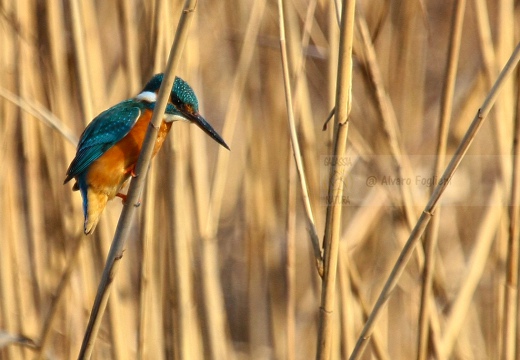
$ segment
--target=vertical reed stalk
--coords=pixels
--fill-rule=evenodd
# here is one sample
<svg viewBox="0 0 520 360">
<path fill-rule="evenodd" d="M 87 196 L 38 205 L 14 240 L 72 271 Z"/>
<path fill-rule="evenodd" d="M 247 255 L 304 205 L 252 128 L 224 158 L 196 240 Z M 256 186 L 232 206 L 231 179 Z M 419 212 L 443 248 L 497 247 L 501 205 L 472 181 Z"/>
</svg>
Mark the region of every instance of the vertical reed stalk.
<svg viewBox="0 0 520 360">
<path fill-rule="evenodd" d="M 453 100 L 460 48 L 466 0 L 459 0 L 454 3 L 454 6 L 445 79 L 441 101 L 441 109 L 437 142 L 435 167 L 432 176 L 439 179 L 442 174 L 442 170 L 445 166 L 445 162 L 449 128 L 453 105 Z M 435 302 L 430 302 L 433 292 L 432 288 L 433 276 L 435 269 L 435 256 L 437 248 L 440 214 L 441 207 L 438 207 L 436 216 L 432 220 L 425 235 L 424 245 L 425 257 L 425 261 L 423 269 L 423 280 L 421 296 L 421 306 L 419 314 L 418 352 L 417 357 L 418 360 L 426 360 L 428 355 L 428 349 L 430 324 L 429 317 L 436 315 L 436 308 L 430 308 L 429 304 Z"/>
<path fill-rule="evenodd" d="M 224 339 L 227 332 L 227 323 L 224 315 L 225 309 L 222 290 L 219 277 L 219 264 L 217 256 L 218 249 L 216 239 L 218 227 L 217 219 L 219 219 L 223 200 L 229 165 L 229 151 L 219 147 L 215 167 L 215 174 L 211 183 L 209 204 L 207 206 L 207 216 L 205 222 L 199 221 L 199 230 L 202 242 L 202 265 L 201 278 L 204 295 L 204 313 L 208 323 L 213 324 L 208 328 L 209 346 L 212 355 L 219 358 L 228 358 L 232 353 L 228 348 L 227 343 Z M 237 67 L 235 71 L 228 101 L 222 134 L 223 138 L 232 140 L 237 123 L 241 116 L 240 109 L 248 73 L 250 72 L 254 53 L 256 40 L 258 35 L 266 4 L 266 0 L 255 0 L 248 19 L 243 44 L 240 50 Z"/>
<path fill-rule="evenodd" d="M 296 271 L 295 267 L 296 257 L 296 250 L 295 246 L 296 230 L 296 171 L 295 164 L 288 157 L 289 177 L 288 182 L 287 221 L 286 244 L 286 278 L 287 283 L 286 292 L 287 296 L 286 311 L 286 360 L 296 360 L 296 295 Z"/>
<path fill-rule="evenodd" d="M 506 279 L 503 312 L 502 354 L 501 358 L 504 360 L 515 360 L 518 349 L 517 339 L 518 319 L 518 286 L 519 264 L 519 231 L 518 224 L 520 212 L 520 92 L 517 99 L 517 112 L 515 124 L 515 134 L 513 144 L 513 159 L 512 188 L 509 207 L 509 223 L 508 242 L 506 266 Z"/>
<path fill-rule="evenodd" d="M 80 98 L 85 121 L 87 123 L 92 119 L 94 114 L 93 107 L 93 100 L 90 79 L 90 75 L 88 70 L 87 53 L 85 46 L 84 31 L 83 18 L 81 15 L 79 0 L 72 0 L 70 3 L 70 8 L 73 27 L 72 28 L 73 41 L 76 64 L 79 80 Z"/>
<path fill-rule="evenodd" d="M 280 43 L 285 90 L 286 104 L 288 115 L 288 119 L 291 138 L 291 144 L 300 182 L 300 189 L 302 193 L 302 197 L 304 202 L 304 206 L 311 242 L 313 247 L 317 270 L 321 277 L 323 274 L 323 261 L 319 245 L 319 241 L 310 202 L 306 178 L 303 167 L 302 156 L 300 150 L 299 142 L 296 133 L 296 128 L 293 109 L 292 98 L 292 92 L 290 80 L 290 74 L 288 65 L 287 52 L 285 37 L 285 26 L 283 10 L 283 0 L 278 0 L 279 18 Z"/>
<path fill-rule="evenodd" d="M 66 268 L 62 275 L 60 282 L 56 290 L 54 298 L 49 311 L 42 327 L 39 339 L 37 354 L 36 359 L 43 359 L 47 358 L 46 351 L 50 341 L 50 337 L 53 326 L 57 320 L 58 312 L 66 293 L 66 286 L 69 285 L 71 274 L 77 264 L 79 254 L 85 239 L 83 236 L 82 239 L 77 241 L 71 255 Z"/>
<path fill-rule="evenodd" d="M 174 185 L 167 202 L 167 212 L 171 214 L 168 220 L 171 245 L 173 255 L 171 271 L 175 285 L 174 291 L 175 305 L 175 325 L 174 333 L 177 343 L 176 354 L 179 359 L 186 359 L 197 358 L 195 350 L 196 339 L 193 331 L 196 322 L 194 316 L 192 294 L 193 284 L 190 258 L 191 258 L 189 243 L 190 224 L 185 214 L 190 212 L 186 196 L 186 160 L 181 160 L 187 158 L 186 151 L 186 142 L 180 139 L 173 146 L 172 153 L 176 155 L 169 158 L 169 165 L 175 170 L 170 174 L 175 177 L 169 181 Z"/>
<path fill-rule="evenodd" d="M 140 271 L 139 308 L 138 329 L 138 335 L 137 358 L 142 360 L 159 355 L 156 347 L 149 345 L 153 336 L 153 331 L 149 320 L 153 314 L 152 310 L 157 304 L 151 301 L 153 284 L 154 282 L 152 268 L 156 235 L 154 220 L 156 216 L 155 208 L 159 205 L 152 200 L 156 189 L 156 171 L 153 171 L 153 165 L 149 171 L 148 185 L 145 190 L 142 227 L 140 239 L 142 245 Z"/>
<path fill-rule="evenodd" d="M 333 318 L 335 298 L 339 240 L 342 206 L 343 185 L 346 174 L 346 166 L 343 161 L 336 161 L 332 166 L 330 172 L 328 195 L 328 203 L 323 247 L 324 271 L 319 319 L 318 342 L 316 358 L 320 360 L 330 359 L 332 348 Z M 344 0 L 342 4 L 338 66 L 333 144 L 333 157 L 339 160 L 345 155 L 349 123 L 349 116 L 352 104 L 352 50 L 354 30 L 355 1 Z"/>
</svg>

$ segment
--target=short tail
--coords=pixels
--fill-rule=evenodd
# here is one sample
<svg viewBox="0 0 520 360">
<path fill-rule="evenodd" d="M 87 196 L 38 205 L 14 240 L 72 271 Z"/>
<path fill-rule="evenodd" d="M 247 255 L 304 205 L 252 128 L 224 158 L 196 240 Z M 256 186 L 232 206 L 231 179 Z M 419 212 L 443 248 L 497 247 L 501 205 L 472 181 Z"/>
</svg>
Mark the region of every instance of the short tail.
<svg viewBox="0 0 520 360">
<path fill-rule="evenodd" d="M 94 231 L 100 218 L 100 216 L 106 206 L 108 200 L 108 196 L 106 194 L 93 191 L 92 189 L 88 189 L 83 197 L 83 205 L 85 217 L 84 226 L 84 233 L 88 235 Z"/>
</svg>

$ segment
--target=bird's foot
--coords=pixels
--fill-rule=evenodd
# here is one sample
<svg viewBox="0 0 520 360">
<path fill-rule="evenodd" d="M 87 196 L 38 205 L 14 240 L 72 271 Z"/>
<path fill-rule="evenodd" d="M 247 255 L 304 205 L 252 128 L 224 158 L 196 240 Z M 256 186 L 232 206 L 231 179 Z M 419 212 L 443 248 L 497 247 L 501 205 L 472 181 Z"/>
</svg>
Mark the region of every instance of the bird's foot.
<svg viewBox="0 0 520 360">
<path fill-rule="evenodd" d="M 116 196 L 121 198 L 122 200 L 123 205 L 126 205 L 127 200 L 127 196 L 126 194 L 118 193 L 117 192 Z M 141 204 L 141 200 L 139 199 L 136 204 L 134 204 L 135 207 L 139 207 Z"/>
<path fill-rule="evenodd" d="M 131 165 L 130 167 L 125 170 L 125 174 L 129 174 L 134 178 L 138 176 L 135 171 L 135 165 Z"/>
<path fill-rule="evenodd" d="M 125 204 L 126 204 L 127 199 L 127 195 L 126 194 L 118 193 L 117 192 L 116 196 L 121 198 L 122 199 L 122 203 Z"/>
</svg>

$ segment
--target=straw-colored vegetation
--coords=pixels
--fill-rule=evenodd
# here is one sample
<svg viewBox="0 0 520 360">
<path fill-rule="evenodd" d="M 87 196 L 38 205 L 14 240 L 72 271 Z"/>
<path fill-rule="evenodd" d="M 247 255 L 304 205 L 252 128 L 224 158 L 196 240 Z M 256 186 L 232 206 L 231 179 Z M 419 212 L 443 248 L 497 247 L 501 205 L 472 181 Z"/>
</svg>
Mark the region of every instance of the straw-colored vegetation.
<svg viewBox="0 0 520 360">
<path fill-rule="evenodd" d="M 516 71 L 507 81 L 438 203 L 427 229 L 420 224 L 430 213 L 421 213 L 445 169 L 477 113 L 520 38 L 520 17 L 513 0 L 401 1 L 358 1 L 347 22 L 340 23 L 341 1 L 198 1 L 177 73 L 192 85 L 199 97 L 202 113 L 232 148 L 229 153 L 192 125 L 174 123 L 171 137 L 153 162 L 111 292 L 91 356 L 96 359 L 308 359 L 328 359 L 367 358 L 385 359 L 518 359 L 518 209 L 520 198 L 518 147 L 519 77 Z M 81 131 L 97 113 L 136 94 L 152 74 L 164 71 L 184 1 L 9 0 L 0 2 L 0 149 L 0 359 L 66 359 L 78 357 L 102 271 L 122 207 L 119 200 L 110 202 L 93 236 L 83 236 L 81 196 L 62 183 Z M 336 82 L 348 80 L 337 71 L 348 66 L 351 57 L 340 56 L 340 35 L 353 30 L 352 100 L 345 157 L 334 158 L 340 117 L 349 109 L 338 107 L 325 132 L 321 130 L 337 99 L 344 99 L 349 91 L 336 91 Z M 393 268 L 406 242 L 414 244 L 414 234 L 425 229 L 425 240 L 399 259 L 409 260 L 404 268 Z M 331 238 L 333 250 L 321 259 L 311 239 Z M 322 273 L 327 280 L 337 258 L 337 275 L 322 294 Z M 332 205 L 341 210 L 332 226 L 325 218 Z M 324 317 L 331 332 L 322 332 Z M 361 331 L 371 337 L 358 342 Z M 344 169 L 346 174 L 331 173 L 331 169 Z"/>
</svg>

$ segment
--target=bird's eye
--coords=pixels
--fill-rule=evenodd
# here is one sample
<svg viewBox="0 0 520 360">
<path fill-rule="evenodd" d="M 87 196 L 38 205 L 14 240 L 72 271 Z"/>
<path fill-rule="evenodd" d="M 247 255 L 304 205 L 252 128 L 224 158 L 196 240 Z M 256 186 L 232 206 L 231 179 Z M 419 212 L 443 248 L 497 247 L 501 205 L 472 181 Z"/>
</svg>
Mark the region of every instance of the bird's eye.
<svg viewBox="0 0 520 360">
<path fill-rule="evenodd" d="M 180 99 L 175 96 L 171 96 L 171 101 L 176 107 L 180 107 L 181 103 Z"/>
</svg>

